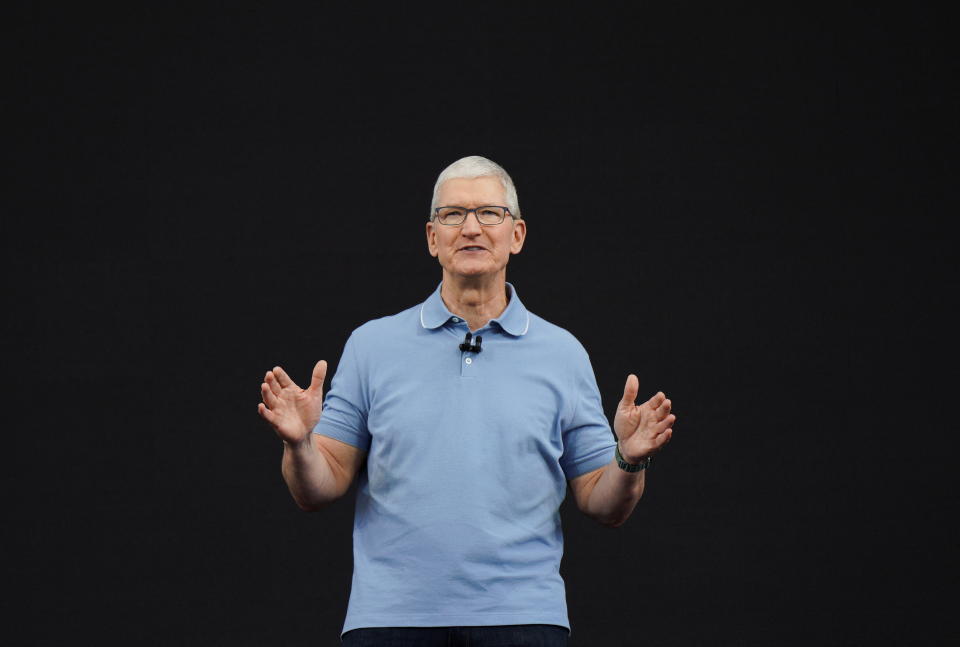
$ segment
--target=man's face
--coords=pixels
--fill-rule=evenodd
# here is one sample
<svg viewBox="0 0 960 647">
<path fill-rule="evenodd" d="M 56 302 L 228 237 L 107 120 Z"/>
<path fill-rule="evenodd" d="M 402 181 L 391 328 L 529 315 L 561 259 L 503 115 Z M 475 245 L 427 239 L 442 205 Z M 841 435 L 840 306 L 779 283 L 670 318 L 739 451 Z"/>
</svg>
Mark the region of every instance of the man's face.
<svg viewBox="0 0 960 647">
<path fill-rule="evenodd" d="M 511 254 L 520 253 L 525 238 L 526 226 L 524 220 L 514 220 L 509 214 L 500 225 L 480 225 L 474 212 L 470 212 L 463 224 L 453 226 L 441 224 L 435 220 L 426 224 L 427 241 L 430 254 L 438 259 L 446 274 L 471 277 L 491 276 L 503 271 Z M 486 205 L 505 205 L 505 191 L 500 181 L 495 177 L 480 177 L 471 179 L 451 179 L 442 184 L 438 193 L 437 206 L 461 206 L 469 209 Z"/>
</svg>

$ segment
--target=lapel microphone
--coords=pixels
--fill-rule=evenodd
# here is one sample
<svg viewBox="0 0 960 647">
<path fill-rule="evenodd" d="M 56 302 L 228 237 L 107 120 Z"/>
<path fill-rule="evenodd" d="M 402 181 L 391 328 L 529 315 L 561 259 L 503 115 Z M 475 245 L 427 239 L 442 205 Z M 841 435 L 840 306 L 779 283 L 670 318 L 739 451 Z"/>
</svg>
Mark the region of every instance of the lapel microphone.
<svg viewBox="0 0 960 647">
<path fill-rule="evenodd" d="M 482 336 L 477 336 L 475 340 L 475 344 L 471 344 L 472 333 L 468 331 L 465 336 L 464 342 L 459 345 L 459 349 L 462 351 L 466 351 L 478 353 L 481 352 L 481 348 Z"/>
</svg>

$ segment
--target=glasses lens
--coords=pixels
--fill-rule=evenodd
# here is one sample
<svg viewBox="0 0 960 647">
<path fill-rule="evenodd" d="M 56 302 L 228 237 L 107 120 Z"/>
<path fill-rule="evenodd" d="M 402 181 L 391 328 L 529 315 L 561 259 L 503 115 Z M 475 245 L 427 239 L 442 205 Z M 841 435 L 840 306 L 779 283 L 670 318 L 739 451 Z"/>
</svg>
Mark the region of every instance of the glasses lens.
<svg viewBox="0 0 960 647">
<path fill-rule="evenodd" d="M 443 224 L 455 225 L 463 222 L 465 218 L 466 213 L 464 209 L 457 207 L 440 207 L 437 212 L 437 219 Z"/>
<path fill-rule="evenodd" d="M 493 225 L 501 223 L 505 216 L 505 212 L 504 208 L 497 206 L 485 206 L 477 208 L 477 217 L 481 224 L 489 225 Z"/>
</svg>

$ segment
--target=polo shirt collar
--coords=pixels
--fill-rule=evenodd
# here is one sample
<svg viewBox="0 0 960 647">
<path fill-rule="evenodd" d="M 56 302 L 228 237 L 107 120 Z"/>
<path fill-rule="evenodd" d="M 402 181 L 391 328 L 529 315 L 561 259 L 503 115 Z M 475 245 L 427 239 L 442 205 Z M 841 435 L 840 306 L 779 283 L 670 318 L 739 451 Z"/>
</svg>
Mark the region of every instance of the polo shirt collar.
<svg viewBox="0 0 960 647">
<path fill-rule="evenodd" d="M 490 323 L 496 323 L 506 332 L 515 336 L 523 336 L 529 328 L 530 314 L 520 300 L 513 285 L 506 281 L 506 285 L 511 295 L 507 307 L 499 317 L 492 319 Z M 420 307 L 420 321 L 423 328 L 435 329 L 443 325 L 456 316 L 447 309 L 440 295 L 442 282 Z"/>
</svg>

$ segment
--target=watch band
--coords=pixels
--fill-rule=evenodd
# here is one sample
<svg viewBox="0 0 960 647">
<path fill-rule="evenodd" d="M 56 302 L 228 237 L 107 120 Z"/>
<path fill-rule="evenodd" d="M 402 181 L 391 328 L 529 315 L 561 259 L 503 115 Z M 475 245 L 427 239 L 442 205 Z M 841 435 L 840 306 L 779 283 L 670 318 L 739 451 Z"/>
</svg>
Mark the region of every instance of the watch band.
<svg viewBox="0 0 960 647">
<path fill-rule="evenodd" d="M 617 443 L 615 447 L 615 457 L 620 468 L 627 472 L 634 473 L 648 468 L 651 462 L 651 456 L 644 457 L 640 462 L 635 464 L 626 462 L 619 450 L 619 443 Z"/>
</svg>

